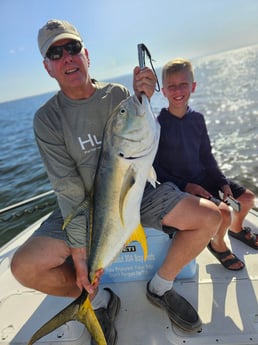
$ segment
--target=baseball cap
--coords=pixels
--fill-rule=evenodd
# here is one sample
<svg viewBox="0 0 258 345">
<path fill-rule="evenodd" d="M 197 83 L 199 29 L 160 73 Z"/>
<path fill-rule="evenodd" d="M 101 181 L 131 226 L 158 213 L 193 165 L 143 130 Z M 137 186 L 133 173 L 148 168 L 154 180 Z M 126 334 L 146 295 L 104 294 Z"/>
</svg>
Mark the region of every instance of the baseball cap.
<svg viewBox="0 0 258 345">
<path fill-rule="evenodd" d="M 38 36 L 38 43 L 39 49 L 43 57 L 45 57 L 48 49 L 53 43 L 59 40 L 64 39 L 74 39 L 79 41 L 82 43 L 83 41 L 80 34 L 76 28 L 71 24 L 67 21 L 63 20 L 50 19 L 39 31 Z"/>
</svg>

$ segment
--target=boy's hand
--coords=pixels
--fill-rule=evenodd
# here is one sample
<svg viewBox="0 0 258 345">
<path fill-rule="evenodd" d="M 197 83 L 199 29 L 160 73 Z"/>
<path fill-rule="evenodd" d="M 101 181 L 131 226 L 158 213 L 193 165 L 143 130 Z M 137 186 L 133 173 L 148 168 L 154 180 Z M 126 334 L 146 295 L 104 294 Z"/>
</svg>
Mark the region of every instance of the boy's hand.
<svg viewBox="0 0 258 345">
<path fill-rule="evenodd" d="M 221 189 L 224 195 L 223 197 L 223 201 L 224 201 L 226 200 L 228 196 L 232 196 L 233 198 L 233 194 L 231 189 L 229 185 L 225 185 L 221 187 Z"/>
<path fill-rule="evenodd" d="M 205 198 L 209 199 L 212 195 L 206 190 L 204 188 L 197 184 L 191 183 L 187 183 L 186 188 L 185 186 L 185 191 L 193 195 L 194 195 Z"/>
</svg>

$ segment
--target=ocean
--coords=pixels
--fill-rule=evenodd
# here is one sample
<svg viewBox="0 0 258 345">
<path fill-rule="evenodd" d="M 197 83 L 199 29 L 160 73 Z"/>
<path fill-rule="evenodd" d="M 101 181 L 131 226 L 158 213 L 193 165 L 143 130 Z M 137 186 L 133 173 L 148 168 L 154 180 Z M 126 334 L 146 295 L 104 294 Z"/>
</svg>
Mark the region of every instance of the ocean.
<svg viewBox="0 0 258 345">
<path fill-rule="evenodd" d="M 213 147 L 213 152 L 222 170 L 226 176 L 232 178 L 253 191 L 258 197 L 258 45 L 220 53 L 215 55 L 192 59 L 197 83 L 197 88 L 190 101 L 190 106 L 204 114 Z M 34 112 L 55 93 L 49 93 L 8 102 L 0 103 L 0 161 L 0 210 L 51 190 L 49 182 L 35 143 L 32 127 Z M 0 247 L 37 219 L 54 209 L 57 201 L 52 193 L 35 201 L 20 207 L 16 207 L 8 212 L 0 212 Z M 161 108 L 168 105 L 161 92 L 155 92 L 151 102 L 154 113 L 158 114 Z M 132 78 L 130 74 L 111 80 L 124 84 L 132 91 Z M 160 77 L 160 67 L 156 72 Z"/>
</svg>

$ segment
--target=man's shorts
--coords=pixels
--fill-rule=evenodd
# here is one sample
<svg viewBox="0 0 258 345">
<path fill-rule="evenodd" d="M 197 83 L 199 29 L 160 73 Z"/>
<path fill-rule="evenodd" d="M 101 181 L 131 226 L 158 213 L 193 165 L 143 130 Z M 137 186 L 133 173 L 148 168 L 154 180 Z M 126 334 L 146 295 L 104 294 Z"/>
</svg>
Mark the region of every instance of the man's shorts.
<svg viewBox="0 0 258 345">
<path fill-rule="evenodd" d="M 157 184 L 155 189 L 151 184 L 147 183 L 145 188 L 141 205 L 141 222 L 144 227 L 149 227 L 154 228 L 160 230 L 164 230 L 162 226 L 162 220 L 165 215 L 171 210 L 184 198 L 188 195 L 187 193 L 180 191 L 178 187 L 173 183 L 171 182 L 166 182 L 161 184 Z M 66 241 L 66 232 L 62 230 L 63 220 L 60 209 L 56 209 L 41 225 L 40 228 L 36 230 L 32 236 L 46 236 Z M 167 232 L 167 228 L 165 231 Z"/>
</svg>

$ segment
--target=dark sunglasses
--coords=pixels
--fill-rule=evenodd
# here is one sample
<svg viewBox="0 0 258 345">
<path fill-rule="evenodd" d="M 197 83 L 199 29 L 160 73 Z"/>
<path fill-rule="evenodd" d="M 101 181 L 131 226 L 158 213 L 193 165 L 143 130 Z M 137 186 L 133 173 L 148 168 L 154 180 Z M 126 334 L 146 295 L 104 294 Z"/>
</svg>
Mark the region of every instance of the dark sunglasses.
<svg viewBox="0 0 258 345">
<path fill-rule="evenodd" d="M 82 45 L 80 41 L 71 41 L 63 45 L 55 46 L 50 47 L 46 53 L 46 57 L 50 59 L 51 60 L 58 60 L 62 58 L 63 54 L 63 49 L 64 49 L 71 55 L 75 55 L 79 54 L 82 49 Z"/>
</svg>

